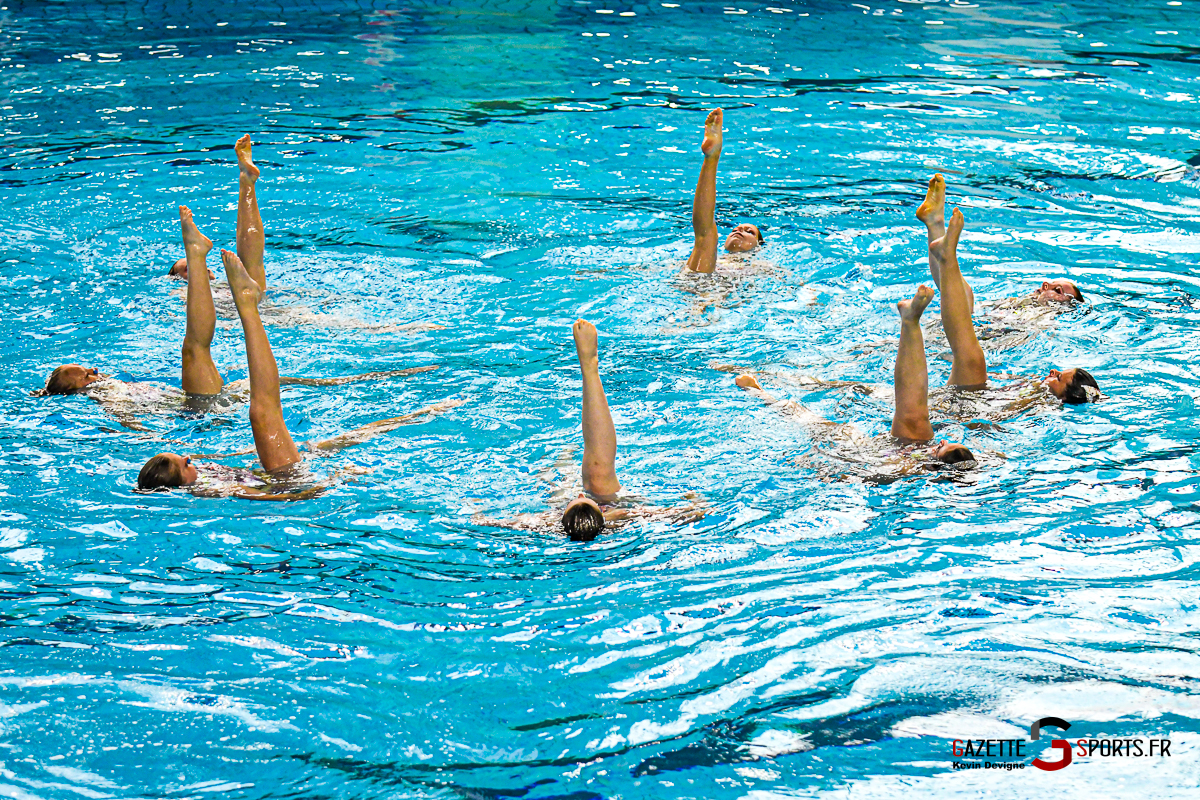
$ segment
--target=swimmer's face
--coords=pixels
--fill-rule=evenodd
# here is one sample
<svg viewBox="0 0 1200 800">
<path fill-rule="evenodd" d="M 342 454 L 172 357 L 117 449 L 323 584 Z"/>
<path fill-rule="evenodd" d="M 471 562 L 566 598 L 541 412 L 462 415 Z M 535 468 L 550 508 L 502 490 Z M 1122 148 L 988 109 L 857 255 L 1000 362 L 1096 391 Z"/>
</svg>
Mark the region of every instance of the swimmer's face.
<svg viewBox="0 0 1200 800">
<path fill-rule="evenodd" d="M 166 454 L 174 465 L 181 478 L 181 485 L 189 485 L 195 482 L 198 477 L 198 472 L 190 457 L 180 455 L 172 453 Z"/>
<path fill-rule="evenodd" d="M 1043 380 L 1043 385 L 1047 387 L 1058 399 L 1063 399 L 1067 389 L 1074 381 L 1077 370 L 1075 368 L 1072 368 L 1062 371 L 1055 369 L 1050 369 L 1048 377 Z"/>
<path fill-rule="evenodd" d="M 1054 302 L 1068 304 L 1075 302 L 1080 298 L 1079 290 L 1072 281 L 1064 278 L 1043 282 L 1035 292 L 1039 302 L 1043 304 Z"/>
<path fill-rule="evenodd" d="M 930 453 L 933 457 L 948 463 L 957 463 L 963 461 L 974 460 L 974 456 L 968 448 L 963 445 L 947 442 L 943 440 L 938 440 L 931 449 Z"/>
<path fill-rule="evenodd" d="M 96 368 L 87 368 L 77 364 L 68 364 L 56 370 L 58 376 L 55 382 L 61 393 L 73 393 L 78 392 L 107 376 L 101 375 Z"/>
<path fill-rule="evenodd" d="M 178 279 L 186 281 L 188 277 L 187 261 L 186 258 L 181 258 L 175 262 L 167 274 L 169 278 Z M 209 273 L 210 280 L 215 280 L 215 275 L 210 268 Z"/>
<path fill-rule="evenodd" d="M 743 223 L 734 228 L 725 243 L 725 250 L 732 253 L 739 253 L 748 252 L 756 248 L 761 240 L 761 233 L 755 225 L 748 223 Z"/>
</svg>

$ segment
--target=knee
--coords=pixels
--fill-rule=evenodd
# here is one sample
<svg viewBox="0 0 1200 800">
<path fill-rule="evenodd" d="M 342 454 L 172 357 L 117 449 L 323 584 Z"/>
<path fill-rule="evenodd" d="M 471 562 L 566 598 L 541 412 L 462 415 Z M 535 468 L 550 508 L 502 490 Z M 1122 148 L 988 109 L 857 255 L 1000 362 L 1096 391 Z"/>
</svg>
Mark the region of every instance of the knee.
<svg viewBox="0 0 1200 800">
<path fill-rule="evenodd" d="M 977 345 L 971 347 L 961 360 L 963 364 L 963 366 L 974 371 L 982 371 L 986 372 L 986 359 L 981 347 Z"/>
<path fill-rule="evenodd" d="M 186 359 L 200 357 L 210 350 L 209 346 L 202 342 L 186 338 L 181 348 L 182 357 Z"/>
<path fill-rule="evenodd" d="M 281 411 L 272 407 L 268 404 L 260 403 L 256 403 L 252 400 L 249 412 L 249 417 L 252 428 L 256 428 L 273 425 L 282 420 Z"/>
</svg>

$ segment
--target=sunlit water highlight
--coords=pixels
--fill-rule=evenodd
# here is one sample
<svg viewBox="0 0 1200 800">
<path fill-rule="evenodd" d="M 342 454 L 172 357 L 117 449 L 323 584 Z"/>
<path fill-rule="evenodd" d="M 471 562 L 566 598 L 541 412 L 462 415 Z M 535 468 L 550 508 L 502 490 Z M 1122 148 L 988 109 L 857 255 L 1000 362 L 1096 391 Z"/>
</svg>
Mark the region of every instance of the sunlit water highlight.
<svg viewBox="0 0 1200 800">
<path fill-rule="evenodd" d="M 1197 442 L 1198 282 L 1190 268 L 1200 248 L 1197 16 L 1186 5 L 1089 3 L 529 4 L 303 2 L 276 9 L 180 3 L 6 3 L 0 12 L 2 332 L 0 794 L 16 797 L 528 797 L 1009 796 L 1060 787 L 1187 797 L 1197 784 Z M 185 202 L 218 246 L 232 246 L 237 184 L 231 144 L 244 131 L 255 137 L 273 303 L 381 325 L 436 322 L 448 329 L 401 334 L 328 326 L 269 327 L 282 373 L 320 376 L 438 364 L 402 381 L 285 391 L 286 421 L 297 439 L 316 439 L 451 397 L 465 405 L 317 464 L 373 470 L 317 499 L 290 506 L 132 493 L 137 468 L 163 445 L 128 433 L 87 398 L 30 398 L 54 365 L 77 360 L 128 379 L 177 385 L 183 307 L 162 273 L 180 254 L 176 205 Z M 877 486 L 823 480 L 796 465 L 807 435 L 738 391 L 713 362 L 876 383 L 890 382 L 898 300 L 925 279 L 924 232 L 912 216 L 930 172 L 942 170 L 968 219 L 961 259 L 980 299 L 1018 295 L 1042 277 L 1071 274 L 1089 302 L 1031 341 L 991 356 L 993 371 L 1038 376 L 1051 366 L 1087 366 L 1109 398 L 1093 408 L 1030 412 L 987 431 L 948 422 L 940 433 L 1000 455 L 971 481 L 910 480 Z M 590 544 L 472 525 L 472 515 L 542 511 L 550 491 L 536 475 L 578 439 L 579 381 L 568 325 L 581 314 L 601 328 L 601 368 L 621 441 L 617 468 L 628 489 L 664 505 L 697 490 L 713 508 L 693 525 L 635 524 Z M 690 245 L 689 209 L 704 111 L 727 109 L 717 221 L 761 223 L 776 270 L 736 282 L 717 310 L 694 317 L 695 283 L 674 276 Z M 1053 714 L 1073 722 L 1072 736 L 1171 736 L 1176 757 L 1149 762 L 1083 759 L 1061 773 L 953 773 L 950 738 L 1024 737 L 1031 720 Z M 244 405 L 203 417 L 163 415 L 150 426 L 201 451 L 235 451 L 251 443 Z M 891 409 L 876 398 L 779 386 L 776 391 L 832 418 L 883 434 Z M 213 352 L 227 380 L 246 377 L 239 327 L 223 321 Z"/>
</svg>

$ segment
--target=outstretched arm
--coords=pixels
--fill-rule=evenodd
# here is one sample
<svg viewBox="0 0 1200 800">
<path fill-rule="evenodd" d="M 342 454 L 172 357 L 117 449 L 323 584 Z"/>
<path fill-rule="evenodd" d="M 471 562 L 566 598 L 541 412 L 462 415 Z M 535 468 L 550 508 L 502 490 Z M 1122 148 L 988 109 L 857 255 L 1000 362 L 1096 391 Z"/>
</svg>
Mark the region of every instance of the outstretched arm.
<svg viewBox="0 0 1200 800">
<path fill-rule="evenodd" d="M 685 494 L 688 503 L 669 507 L 643 506 L 624 508 L 611 508 L 602 513 L 607 524 L 619 523 L 633 519 L 653 520 L 666 520 L 676 524 L 686 524 L 698 521 L 707 515 L 711 507 L 702 497 L 692 493 Z"/>
<path fill-rule="evenodd" d="M 262 289 L 247 272 L 237 255 L 227 250 L 221 250 L 227 276 L 243 327 L 247 357 L 250 386 L 250 420 L 259 461 L 267 471 L 271 472 L 299 461 L 300 456 L 283 420 L 277 364 L 258 311 L 258 304 L 262 296 Z"/>
<path fill-rule="evenodd" d="M 582 426 L 584 445 L 582 465 L 582 480 L 585 491 L 600 497 L 614 495 L 622 488 L 615 472 L 616 434 L 598 368 L 598 350 L 597 331 L 592 323 L 579 319 L 572 327 L 583 381 L 582 402 Z"/>
<path fill-rule="evenodd" d="M 794 401 L 781 401 L 764 390 L 752 374 L 747 373 L 737 376 L 735 384 L 761 400 L 766 404 L 777 409 L 814 433 L 826 435 L 840 425 L 830 421 L 814 413 L 801 404 Z"/>
<path fill-rule="evenodd" d="M 916 212 L 917 218 L 925 224 L 927 229 L 927 243 L 930 247 L 928 256 L 930 273 L 939 291 L 942 291 L 941 276 L 941 257 L 940 248 L 935 250 L 931 245 L 946 234 L 946 229 L 944 221 L 945 183 L 943 176 L 939 173 L 933 176 L 929 183 L 926 197 Z M 966 290 L 969 304 L 973 311 L 974 300 L 972 288 L 966 284 Z"/>
<path fill-rule="evenodd" d="M 957 257 L 957 246 L 964 224 L 964 219 L 960 210 L 955 208 L 945 235 L 930 245 L 930 252 L 938 251 L 941 259 L 941 311 L 943 324 L 954 358 L 948 385 L 964 387 L 981 387 L 986 385 L 987 375 L 986 359 L 977 339 L 973 326 L 971 301 L 966 282 L 961 273 Z"/>
<path fill-rule="evenodd" d="M 800 387 L 820 390 L 829 389 L 849 389 L 863 394 L 870 395 L 877 391 L 879 387 L 854 381 L 834 380 L 828 380 L 800 373 L 786 374 L 774 371 L 757 371 L 731 364 L 715 363 L 710 363 L 710 368 L 718 371 L 739 375 L 747 375 L 756 378 L 762 375 L 770 375 L 773 381 L 786 383 Z"/>
<path fill-rule="evenodd" d="M 319 442 L 310 443 L 311 449 L 333 452 L 355 445 L 413 422 L 425 416 L 431 416 L 461 405 L 466 401 L 462 399 L 454 399 L 440 402 L 407 414 L 392 418 L 376 421 L 333 438 Z"/>
<path fill-rule="evenodd" d="M 188 268 L 185 335 L 182 350 L 181 386 L 187 394 L 213 395 L 221 392 L 223 381 L 212 359 L 210 350 L 215 331 L 215 311 L 210 285 L 209 273 L 206 263 L 206 256 L 213 243 L 199 231 L 194 222 L 192 212 L 185 206 L 179 206 L 179 212 Z"/>
<path fill-rule="evenodd" d="M 287 377 L 282 375 L 279 379 L 280 385 L 327 386 L 337 386 L 351 383 L 400 377 L 405 377 L 438 369 L 438 365 L 429 365 L 427 366 L 375 372 L 356 375 L 324 378 Z"/>
<path fill-rule="evenodd" d="M 331 482 L 325 482 L 319 485 L 295 492 L 279 493 L 269 493 L 256 490 L 251 487 L 243 487 L 230 496 L 248 500 L 285 502 L 309 499 L 323 493 L 331 486 Z"/>
<path fill-rule="evenodd" d="M 898 308 L 901 318 L 900 340 L 894 372 L 895 406 L 891 430 L 892 436 L 903 439 L 925 441 L 932 438 L 933 432 L 929 421 L 928 402 L 928 371 L 920 322 L 921 315 L 932 299 L 933 293 L 926 285 L 920 285 L 912 299 L 899 301 Z"/>
<path fill-rule="evenodd" d="M 694 234 L 694 245 L 686 266 L 691 270 L 702 273 L 711 273 L 715 270 L 718 244 L 718 235 L 715 220 L 716 180 L 717 169 L 722 146 L 723 109 L 715 109 L 708 115 L 705 125 L 705 136 L 701 148 L 704 158 L 694 197 L 692 218 Z"/>
</svg>

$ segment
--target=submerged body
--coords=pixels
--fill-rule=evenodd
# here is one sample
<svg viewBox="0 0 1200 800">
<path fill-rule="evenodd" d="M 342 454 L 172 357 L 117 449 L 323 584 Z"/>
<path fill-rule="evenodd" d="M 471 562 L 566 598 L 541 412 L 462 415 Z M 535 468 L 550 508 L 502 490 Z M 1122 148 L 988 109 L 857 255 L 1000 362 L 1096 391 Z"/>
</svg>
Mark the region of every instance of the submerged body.
<svg viewBox="0 0 1200 800">
<path fill-rule="evenodd" d="M 975 455 L 964 445 L 941 440 L 933 441 L 934 434 L 929 415 L 927 367 L 919 319 L 933 297 L 932 291 L 922 285 L 911 299 L 898 302 L 901 325 L 900 347 L 894 369 L 894 410 L 890 436 L 869 436 L 852 423 L 838 423 L 825 419 L 795 401 L 780 401 L 766 392 L 752 374 L 744 373 L 735 378 L 736 385 L 758 397 L 773 408 L 801 425 L 806 431 L 815 447 L 842 464 L 832 472 L 838 478 L 887 482 L 956 464 L 975 465 Z"/>
<path fill-rule="evenodd" d="M 711 273 L 717 269 L 719 233 L 715 220 L 716 186 L 716 175 L 723 145 L 723 110 L 718 108 L 710 112 L 705 122 L 705 129 L 701 149 L 704 159 L 694 195 L 692 219 L 694 238 L 693 248 L 687 260 L 687 269 L 694 272 Z M 732 254 L 742 254 L 752 252 L 764 242 L 760 229 L 752 223 L 742 223 L 734 227 L 724 243 L 724 252 Z"/>
<path fill-rule="evenodd" d="M 665 508 L 648 506 L 639 498 L 624 494 L 615 469 L 617 441 L 615 429 L 600 376 L 598 362 L 598 335 L 594 325 L 581 319 L 574 323 L 572 330 L 583 383 L 582 402 L 582 429 L 584 446 L 581 470 L 581 491 L 577 491 L 569 478 L 559 482 L 551 499 L 555 508 L 542 512 L 521 515 L 507 520 L 499 520 L 476 514 L 473 520 L 476 524 L 547 532 L 559 527 L 574 541 L 590 541 L 605 529 L 635 519 L 668 519 L 678 523 L 695 520 L 703 516 L 703 507 L 693 496 L 687 506 Z M 561 457 L 555 468 L 564 476 L 569 473 Z"/>
<path fill-rule="evenodd" d="M 188 282 L 185 288 L 186 310 L 185 332 L 181 350 L 181 388 L 146 382 L 123 382 L 79 364 L 62 365 L 53 371 L 40 395 L 86 394 L 98 402 L 127 429 L 147 431 L 138 417 L 191 411 L 197 413 L 230 408 L 247 400 L 249 380 L 242 380 L 226 385 L 210 354 L 218 315 L 217 296 L 236 310 L 235 296 L 227 283 L 215 298 L 206 259 L 213 246 L 211 240 L 198 230 L 189 207 L 179 206 L 181 234 L 186 256 L 171 269 Z M 253 162 L 249 135 L 241 137 L 235 146 L 239 167 L 240 194 L 237 227 L 238 249 L 246 271 L 261 289 L 267 284 L 262 259 L 264 246 L 261 223 L 254 187 L 259 171 Z M 432 366 L 323 379 L 280 377 L 280 385 L 338 385 L 355 381 L 407 376 L 437 368 Z M 292 319 L 302 310 L 279 308 L 280 320 Z"/>
<path fill-rule="evenodd" d="M 975 389 L 945 386 L 928 389 L 928 406 L 934 428 L 944 421 L 964 423 L 1002 423 L 1030 411 L 1061 409 L 1062 403 L 1048 388 L 1044 379 L 1010 375 L 990 374 L 987 386 Z M 811 392 L 831 390 L 856 394 L 889 403 L 894 401 L 894 388 L 890 385 L 841 380 L 827 380 L 799 373 L 788 373 L 771 370 L 749 370 L 733 365 L 718 364 L 713 367 L 719 371 L 749 375 L 759 383 L 766 381 Z"/>
<path fill-rule="evenodd" d="M 284 422 L 280 394 L 281 381 L 271 347 L 256 308 L 263 291 L 234 253 L 222 250 L 222 254 L 228 279 L 242 320 L 248 364 L 250 392 L 250 420 L 257 454 L 264 472 L 260 474 L 212 463 L 193 463 L 191 457 L 168 452 L 155 455 L 144 465 L 138 476 L 138 489 L 145 491 L 183 487 L 196 494 L 208 497 L 234 497 L 259 500 L 298 500 L 313 496 L 329 486 L 332 479 L 313 484 L 303 466 L 303 460 Z M 335 438 L 310 444 L 309 449 L 315 452 L 336 451 L 407 424 L 420 417 L 437 413 L 460 405 L 462 401 L 448 400 L 403 416 L 377 421 Z"/>
<path fill-rule="evenodd" d="M 952 355 L 952 366 L 948 385 L 966 388 L 984 388 L 987 383 L 987 361 L 973 322 L 974 295 L 960 268 L 957 251 L 965 220 L 960 210 L 955 208 L 948 224 L 944 221 L 945 183 L 942 174 L 935 174 L 929 182 L 926 196 L 915 213 L 927 229 L 929 269 L 941 293 L 941 320 Z M 1101 395 L 1094 378 L 1083 368 L 1071 368 L 1066 370 L 1051 369 L 1043 383 L 1056 397 L 1068 404 L 1080 404 L 1097 401 Z M 1046 281 L 1032 295 L 1036 304 L 1063 305 L 1071 297 L 1083 298 L 1071 281 L 1060 279 L 1053 282 Z M 1027 303 L 1022 307 L 1033 307 Z"/>
<path fill-rule="evenodd" d="M 267 289 L 265 269 L 265 231 L 257 199 L 257 181 L 261 174 L 252 157 L 252 141 L 247 133 L 236 142 L 235 151 L 239 168 L 239 191 L 236 234 L 236 251 L 246 270 L 264 293 Z M 281 305 L 265 302 L 260 304 L 260 317 L 264 323 L 280 327 L 321 327 L 344 330 L 356 330 L 371 333 L 400 333 L 445 329 L 442 325 L 431 323 L 372 323 L 349 316 L 324 313 L 302 305 Z M 216 318 L 234 320 L 239 318 L 232 288 L 227 285 L 217 285 L 215 293 L 210 293 L 209 302 Z M 168 277 L 188 281 L 188 294 L 190 298 L 191 274 L 200 263 L 194 263 L 185 237 L 185 248 L 189 256 L 176 262 L 168 272 Z M 208 278 L 212 278 L 212 272 L 204 266 L 203 271 Z"/>
<path fill-rule="evenodd" d="M 1048 303 L 1031 294 L 1026 296 L 1004 298 L 993 301 L 982 301 L 976 305 L 976 335 L 982 349 L 987 352 L 999 352 L 1020 346 L 1034 339 L 1038 334 L 1054 329 L 1060 316 L 1075 311 L 1079 304 L 1054 301 Z M 925 325 L 925 333 L 935 347 L 945 343 L 945 331 L 940 319 L 933 319 Z"/>
</svg>

